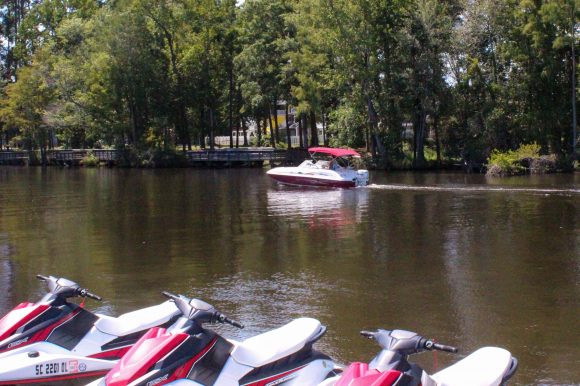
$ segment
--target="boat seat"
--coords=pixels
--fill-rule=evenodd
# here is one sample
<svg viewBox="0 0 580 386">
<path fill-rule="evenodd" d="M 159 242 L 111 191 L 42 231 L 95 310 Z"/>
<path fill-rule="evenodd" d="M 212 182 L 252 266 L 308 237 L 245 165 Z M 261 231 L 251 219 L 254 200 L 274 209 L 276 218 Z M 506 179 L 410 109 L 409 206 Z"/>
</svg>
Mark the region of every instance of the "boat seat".
<svg viewBox="0 0 580 386">
<path fill-rule="evenodd" d="M 173 302 L 167 301 L 158 305 L 145 308 L 123 314 L 118 317 L 114 317 L 98 314 L 100 319 L 95 323 L 95 327 L 100 331 L 107 334 L 118 336 L 124 336 L 135 332 L 154 327 L 167 322 L 174 316 L 179 314 L 180 312 Z"/>
<path fill-rule="evenodd" d="M 500 385 L 503 377 L 510 366 L 512 357 L 510 352 L 504 349 L 495 347 L 485 347 L 478 350 L 451 366 L 431 376 L 438 386 L 463 386 L 468 384 L 471 386 L 487 386 Z"/>
<path fill-rule="evenodd" d="M 299 318 L 281 327 L 247 339 L 237 345 L 231 355 L 236 362 L 245 365 L 256 368 L 283 358 L 292 354 L 304 347 L 311 339 L 319 334 L 324 328 L 318 320 L 310 318 Z"/>
</svg>

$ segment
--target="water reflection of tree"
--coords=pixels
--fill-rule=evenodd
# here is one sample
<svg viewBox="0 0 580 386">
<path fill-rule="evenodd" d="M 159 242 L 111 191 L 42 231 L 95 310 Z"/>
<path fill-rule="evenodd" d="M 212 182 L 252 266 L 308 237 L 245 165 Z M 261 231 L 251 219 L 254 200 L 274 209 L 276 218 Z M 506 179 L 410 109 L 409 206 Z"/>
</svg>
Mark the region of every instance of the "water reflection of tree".
<svg viewBox="0 0 580 386">
<path fill-rule="evenodd" d="M 572 347 L 561 347 L 559 342 L 566 341 L 568 320 L 578 320 L 578 309 L 565 304 L 574 302 L 574 295 L 569 292 L 570 284 L 575 282 L 573 262 L 570 251 L 578 250 L 578 245 L 570 245 L 570 230 L 576 228 L 579 220 L 572 201 L 556 197 L 507 194 L 482 196 L 469 200 L 461 196 L 450 196 L 453 204 L 449 214 L 453 219 L 449 227 L 443 234 L 445 241 L 444 263 L 454 312 L 457 318 L 459 330 L 467 350 L 474 349 L 483 343 L 503 345 L 521 357 L 523 365 L 520 371 L 524 373 L 530 369 L 547 368 L 546 359 L 553 365 L 551 374 L 574 362 L 565 359 Z M 528 373 L 522 376 L 533 380 Z"/>
<path fill-rule="evenodd" d="M 4 315 L 13 305 L 13 294 L 14 272 L 14 268 L 11 259 L 11 249 L 7 234 L 0 233 L 0 292 L 3 296 L 0 296 L 0 315 Z"/>
</svg>

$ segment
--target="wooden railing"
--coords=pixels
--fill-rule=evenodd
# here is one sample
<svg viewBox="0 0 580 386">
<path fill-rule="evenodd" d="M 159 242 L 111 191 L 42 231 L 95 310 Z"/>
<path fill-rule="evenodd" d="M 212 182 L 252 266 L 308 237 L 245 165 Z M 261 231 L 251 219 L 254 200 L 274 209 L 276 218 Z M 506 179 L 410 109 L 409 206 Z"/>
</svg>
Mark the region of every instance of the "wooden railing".
<svg viewBox="0 0 580 386">
<path fill-rule="evenodd" d="M 87 149 L 73 149 L 71 150 L 49 150 L 47 153 L 47 157 L 49 162 L 53 160 L 57 162 L 65 162 L 70 161 L 77 162 L 81 160 L 87 156 L 91 153 L 100 161 L 105 162 L 116 161 L 118 156 L 119 150 Z"/>
<path fill-rule="evenodd" d="M 288 161 L 290 154 L 285 150 L 256 148 L 256 149 L 241 148 L 239 149 L 222 149 L 214 150 L 186 151 L 186 158 L 189 164 L 194 164 L 200 163 L 207 164 L 245 164 L 257 164 L 266 161 L 273 163 L 283 163 Z M 64 150 L 48 150 L 46 154 L 48 164 L 66 165 L 78 165 L 80 161 L 91 153 L 101 162 L 114 163 L 119 158 L 120 150 L 84 149 L 68 149 Z M 39 152 L 31 151 L 0 151 L 0 164 L 15 164 L 13 163 L 27 164 L 41 158 Z"/>
<path fill-rule="evenodd" d="M 30 155 L 28 151 L 0 151 L 0 164 L 5 163 L 5 164 L 20 163 L 28 162 Z"/>
<path fill-rule="evenodd" d="M 284 162 L 286 159 L 286 150 L 260 149 L 225 149 L 223 150 L 188 151 L 186 155 L 188 162 L 258 162 L 262 161 L 277 162 Z"/>
</svg>

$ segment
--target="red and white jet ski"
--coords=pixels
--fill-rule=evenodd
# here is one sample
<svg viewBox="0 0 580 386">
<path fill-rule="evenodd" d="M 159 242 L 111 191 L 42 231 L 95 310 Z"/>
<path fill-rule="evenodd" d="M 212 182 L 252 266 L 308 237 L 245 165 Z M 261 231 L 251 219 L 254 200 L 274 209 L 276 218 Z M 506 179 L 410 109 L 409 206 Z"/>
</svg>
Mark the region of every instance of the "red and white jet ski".
<svg viewBox="0 0 580 386">
<path fill-rule="evenodd" d="M 282 327 L 239 342 L 226 339 L 214 332 L 204 328 L 202 324 L 217 323 L 226 323 L 239 328 L 244 328 L 241 324 L 230 319 L 210 305 L 202 301 L 164 292 L 164 295 L 173 299 L 183 316 L 168 328 L 153 328 L 139 340 L 104 378 L 93 382 L 88 386 L 148 386 L 159 385 L 206 386 L 271 386 L 275 385 L 292 386 L 317 385 L 330 375 L 334 374 L 334 363 L 329 357 L 314 350 L 312 346 L 327 330 L 318 320 L 307 318 L 297 319 Z"/>
<path fill-rule="evenodd" d="M 312 159 L 303 161 L 298 167 L 279 167 L 271 169 L 267 173 L 271 178 L 282 183 L 296 185 L 349 188 L 368 185 L 369 181 L 369 172 L 366 170 L 356 170 L 351 162 L 353 158 L 360 158 L 360 154 L 351 149 L 346 149 L 322 147 L 313 147 L 308 150 Z"/>
<path fill-rule="evenodd" d="M 505 349 L 494 347 L 487 347 L 481 348 L 455 364 L 432 375 L 428 374 L 416 364 L 408 362 L 409 355 L 431 350 L 437 350 L 455 353 L 459 350 L 453 347 L 436 343 L 413 332 L 402 330 L 380 330 L 374 332 L 362 331 L 362 335 L 374 340 L 378 343 L 382 350 L 369 364 L 356 362 L 351 364 L 342 374 L 329 378 L 318 386 L 452 386 L 494 386 L 505 385 L 514 374 L 517 368 L 517 360 Z"/>
<path fill-rule="evenodd" d="M 67 279 L 37 275 L 39 279 L 47 283 L 49 291 L 38 303 L 21 303 L 0 320 L 0 385 L 32 383 L 48 383 L 74 378 L 99 376 L 108 372 L 129 348 L 152 327 L 170 325 L 177 317 L 179 311 L 172 302 L 168 302 L 121 315 L 115 318 L 90 312 L 82 306 L 69 302 L 69 298 L 80 297 L 101 300 L 101 298 Z"/>
</svg>

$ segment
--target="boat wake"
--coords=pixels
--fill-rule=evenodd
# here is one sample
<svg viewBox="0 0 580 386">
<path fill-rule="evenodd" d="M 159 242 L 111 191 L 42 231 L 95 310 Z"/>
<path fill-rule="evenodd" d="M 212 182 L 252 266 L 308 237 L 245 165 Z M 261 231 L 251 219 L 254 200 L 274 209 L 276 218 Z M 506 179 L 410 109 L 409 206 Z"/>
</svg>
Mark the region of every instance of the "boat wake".
<svg viewBox="0 0 580 386">
<path fill-rule="evenodd" d="M 413 191 L 447 192 L 485 192 L 502 192 L 506 193 L 515 192 L 534 194 L 555 195 L 580 195 L 580 189 L 575 189 L 571 188 L 567 189 L 547 188 L 528 188 L 506 187 L 480 186 L 426 186 L 416 185 L 394 184 L 369 184 L 366 188 L 371 189 L 390 190 Z"/>
</svg>

